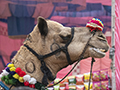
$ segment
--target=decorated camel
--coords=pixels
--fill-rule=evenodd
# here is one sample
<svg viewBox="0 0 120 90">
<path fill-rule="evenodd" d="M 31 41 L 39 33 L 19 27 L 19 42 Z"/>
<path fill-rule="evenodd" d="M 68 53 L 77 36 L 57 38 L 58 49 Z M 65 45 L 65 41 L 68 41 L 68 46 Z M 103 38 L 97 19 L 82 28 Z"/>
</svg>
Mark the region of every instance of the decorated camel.
<svg viewBox="0 0 120 90">
<path fill-rule="evenodd" d="M 51 20 L 45 20 L 44 18 L 40 17 L 39 16 L 37 25 L 34 27 L 33 31 L 29 34 L 17 53 L 12 60 L 12 62 L 7 64 L 6 68 L 3 71 L 0 75 L 1 81 L 0 80 L 0 85 L 3 90 L 9 90 L 9 88 L 14 88 L 20 86 L 26 86 L 37 89 L 41 90 L 41 88 L 46 86 L 54 80 L 56 75 L 58 71 L 67 66 L 72 64 L 78 60 L 81 59 L 81 60 L 90 57 L 96 58 L 100 58 L 104 57 L 109 48 L 109 46 L 105 37 L 103 33 L 102 34 L 103 26 L 102 22 L 98 19 L 94 18 L 87 23 L 86 27 L 76 27 L 72 28 L 68 27 L 65 27 L 59 23 Z"/>
</svg>

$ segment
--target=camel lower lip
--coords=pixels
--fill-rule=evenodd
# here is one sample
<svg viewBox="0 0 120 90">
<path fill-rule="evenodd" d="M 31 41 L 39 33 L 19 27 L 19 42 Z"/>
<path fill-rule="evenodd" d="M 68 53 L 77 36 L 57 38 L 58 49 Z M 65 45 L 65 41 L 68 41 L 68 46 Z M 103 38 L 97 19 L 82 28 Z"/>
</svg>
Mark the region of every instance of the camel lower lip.
<svg viewBox="0 0 120 90">
<path fill-rule="evenodd" d="M 93 48 L 92 48 L 94 51 L 100 54 L 105 55 L 105 53 L 101 51 L 99 50 L 101 49 Z"/>
</svg>

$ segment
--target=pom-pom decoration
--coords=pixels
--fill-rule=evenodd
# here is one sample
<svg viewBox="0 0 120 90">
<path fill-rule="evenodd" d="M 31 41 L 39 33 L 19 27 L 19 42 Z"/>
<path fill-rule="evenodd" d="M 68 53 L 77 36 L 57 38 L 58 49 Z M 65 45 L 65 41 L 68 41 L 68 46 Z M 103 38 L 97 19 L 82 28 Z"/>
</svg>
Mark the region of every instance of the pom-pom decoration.
<svg viewBox="0 0 120 90">
<path fill-rule="evenodd" d="M 10 68 L 8 66 L 5 70 L 8 72 L 10 72 Z"/>
<path fill-rule="evenodd" d="M 37 82 L 35 78 L 31 78 L 29 82 L 31 84 L 35 84 Z"/>
<path fill-rule="evenodd" d="M 11 71 L 15 71 L 16 68 L 15 67 L 11 67 L 10 70 Z"/>
<path fill-rule="evenodd" d="M 14 64 L 11 64 L 11 63 L 6 66 L 8 67 L 14 67 Z"/>
<path fill-rule="evenodd" d="M 15 79 L 19 79 L 20 76 L 18 74 L 14 74 L 13 76 Z"/>
<path fill-rule="evenodd" d="M 4 75 L 0 74 L 0 78 L 4 77 L 2 76 Z"/>
<path fill-rule="evenodd" d="M 9 74 L 6 70 L 1 70 L 4 71 L 0 74 L 3 76 L 5 76 Z"/>
<path fill-rule="evenodd" d="M 4 81 L 6 84 L 11 85 L 16 85 L 18 81 L 19 82 L 24 84 L 24 86 L 32 87 L 30 88 L 35 88 L 41 90 L 41 87 L 46 87 L 42 85 L 38 82 L 37 81 L 35 78 L 31 78 L 31 76 L 29 75 L 25 75 L 27 74 L 23 71 L 22 70 L 20 67 L 15 68 L 14 65 L 15 64 L 9 63 L 8 63 L 6 68 L 4 69 L 0 75 L 0 80 Z"/>
<path fill-rule="evenodd" d="M 99 30 L 102 31 L 104 26 L 102 21 L 98 19 L 94 18 L 93 19 L 89 21 L 86 25 L 86 27 L 89 27 L 91 32 L 95 30 Z"/>
<path fill-rule="evenodd" d="M 19 77 L 19 80 L 18 78 L 19 82 L 23 83 L 24 81 L 23 77 Z"/>
<path fill-rule="evenodd" d="M 22 71 L 17 74 L 22 77 L 27 74 L 23 71 Z"/>
<path fill-rule="evenodd" d="M 20 67 L 16 68 L 15 72 L 18 74 L 22 71 Z"/>
<path fill-rule="evenodd" d="M 30 75 L 27 75 L 23 76 L 24 81 L 30 81 L 31 78 Z"/>
<path fill-rule="evenodd" d="M 27 81 L 25 81 L 24 84 L 25 86 L 29 86 L 29 82 Z"/>
<path fill-rule="evenodd" d="M 35 88 L 35 85 L 34 84 L 30 84 L 29 87 L 34 88 Z"/>
<path fill-rule="evenodd" d="M 11 75 L 13 75 L 17 73 L 13 71 L 12 71 L 8 73 Z"/>
</svg>

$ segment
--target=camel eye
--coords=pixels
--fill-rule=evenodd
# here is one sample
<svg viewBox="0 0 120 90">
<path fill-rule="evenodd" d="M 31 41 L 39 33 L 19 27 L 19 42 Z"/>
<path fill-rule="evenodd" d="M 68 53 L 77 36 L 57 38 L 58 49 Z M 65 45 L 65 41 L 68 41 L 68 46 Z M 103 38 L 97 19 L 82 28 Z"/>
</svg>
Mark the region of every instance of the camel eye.
<svg viewBox="0 0 120 90">
<path fill-rule="evenodd" d="M 70 41 L 71 35 L 68 35 L 66 36 L 60 35 L 60 36 L 62 39 L 62 43 L 66 43 L 69 39 Z"/>
<path fill-rule="evenodd" d="M 99 37 L 104 39 L 106 38 L 102 35 L 98 35 Z"/>
<path fill-rule="evenodd" d="M 70 39 L 71 35 L 64 36 L 60 35 L 60 37 L 64 40 L 66 40 Z"/>
</svg>

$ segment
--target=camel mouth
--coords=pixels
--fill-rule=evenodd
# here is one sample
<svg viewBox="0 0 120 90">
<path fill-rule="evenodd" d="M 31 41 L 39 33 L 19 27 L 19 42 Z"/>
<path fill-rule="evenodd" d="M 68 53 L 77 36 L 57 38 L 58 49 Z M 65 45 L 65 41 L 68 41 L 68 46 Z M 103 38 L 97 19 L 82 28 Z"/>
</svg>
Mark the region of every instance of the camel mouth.
<svg viewBox="0 0 120 90">
<path fill-rule="evenodd" d="M 96 52 L 105 56 L 106 54 L 105 55 L 106 50 L 105 49 L 93 48 L 91 49 L 94 50 Z"/>
<path fill-rule="evenodd" d="M 91 50 L 95 51 L 95 52 L 104 56 L 106 55 L 107 50 L 102 48 L 97 48 L 91 45 L 88 46 L 91 46 Z"/>
</svg>

